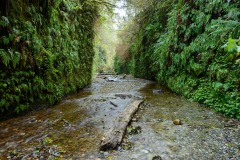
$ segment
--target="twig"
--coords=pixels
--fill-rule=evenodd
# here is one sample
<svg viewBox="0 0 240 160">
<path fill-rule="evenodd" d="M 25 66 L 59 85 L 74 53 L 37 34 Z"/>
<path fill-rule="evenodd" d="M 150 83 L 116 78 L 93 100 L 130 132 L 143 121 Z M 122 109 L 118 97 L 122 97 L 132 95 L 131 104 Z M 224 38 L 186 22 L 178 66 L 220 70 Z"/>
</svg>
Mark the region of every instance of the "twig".
<svg viewBox="0 0 240 160">
<path fill-rule="evenodd" d="M 111 101 L 110 100 L 110 105 L 111 103 L 114 107 L 118 107 L 118 105 Z"/>
</svg>

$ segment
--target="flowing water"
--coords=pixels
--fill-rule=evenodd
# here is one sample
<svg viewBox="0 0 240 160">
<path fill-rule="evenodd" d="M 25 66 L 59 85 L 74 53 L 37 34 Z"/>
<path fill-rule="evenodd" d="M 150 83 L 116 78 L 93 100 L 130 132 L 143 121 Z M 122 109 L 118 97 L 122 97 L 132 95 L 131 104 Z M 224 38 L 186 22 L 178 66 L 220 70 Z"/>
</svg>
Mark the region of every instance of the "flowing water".
<svg viewBox="0 0 240 160">
<path fill-rule="evenodd" d="M 64 100 L 56 106 L 46 109 L 29 113 L 26 115 L 0 122 L 0 159 L 48 159 L 52 158 L 59 159 L 67 159 L 94 160 L 105 159 L 128 160 L 177 159 L 194 159 L 198 160 L 219 159 L 240 159 L 240 126 L 237 120 L 226 118 L 221 115 L 217 114 L 195 102 L 191 102 L 161 86 L 150 81 L 128 77 L 126 78 L 120 76 L 116 77 L 100 76 L 95 78 L 92 84 L 79 93 L 71 96 Z M 130 126 L 128 128 L 127 133 L 123 141 L 123 145 L 116 150 L 103 152 L 99 150 L 101 140 L 105 132 L 109 130 L 114 120 L 123 110 L 132 99 L 143 99 L 144 101 Z M 173 121 L 180 118 L 182 125 L 174 125 Z M 152 93 L 155 89 L 164 91 L 158 94 Z"/>
</svg>

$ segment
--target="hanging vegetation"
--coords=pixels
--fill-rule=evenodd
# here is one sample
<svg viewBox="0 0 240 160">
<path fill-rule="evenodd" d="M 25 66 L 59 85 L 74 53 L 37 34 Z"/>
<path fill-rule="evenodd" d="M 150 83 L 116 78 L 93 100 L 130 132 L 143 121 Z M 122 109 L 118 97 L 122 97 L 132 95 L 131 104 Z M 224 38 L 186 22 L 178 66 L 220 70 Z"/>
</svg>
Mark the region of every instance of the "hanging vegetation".
<svg viewBox="0 0 240 160">
<path fill-rule="evenodd" d="M 205 0 L 171 0 L 163 1 L 151 0 L 150 6 L 141 9 L 139 13 L 136 17 L 135 23 L 141 27 L 136 32 L 137 36 L 135 36 L 128 53 L 128 56 L 122 66 L 126 67 L 128 72 L 132 73 L 137 77 L 152 79 L 165 84 L 174 91 L 185 96 L 190 99 L 204 104 L 219 112 L 223 113 L 228 116 L 235 117 L 240 119 L 240 40 L 240 2 L 236 0 L 211 0 L 206 2 Z"/>
<path fill-rule="evenodd" d="M 6 0 L 0 2 L 1 6 L 0 11 L 0 67 L 0 111 L 3 115 L 17 113 L 27 110 L 35 106 L 46 106 L 51 105 L 59 101 L 62 97 L 83 87 L 90 83 L 92 74 L 91 72 L 94 54 L 93 47 L 94 31 L 93 31 L 95 20 L 98 16 L 98 9 L 100 4 L 107 3 L 103 1 L 83 0 L 72 0 L 68 1 L 64 0 Z"/>
</svg>

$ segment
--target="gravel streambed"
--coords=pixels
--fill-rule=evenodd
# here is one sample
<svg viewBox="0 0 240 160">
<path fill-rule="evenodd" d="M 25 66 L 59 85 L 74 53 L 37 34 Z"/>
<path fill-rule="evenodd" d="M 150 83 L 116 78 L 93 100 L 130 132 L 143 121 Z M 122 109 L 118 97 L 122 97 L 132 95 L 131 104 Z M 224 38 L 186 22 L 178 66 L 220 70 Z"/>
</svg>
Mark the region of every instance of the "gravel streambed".
<svg viewBox="0 0 240 160">
<path fill-rule="evenodd" d="M 159 160 L 157 159 L 169 160 L 173 159 L 180 160 L 197 159 L 195 160 L 224 159 L 235 160 L 240 159 L 240 126 L 239 121 L 232 119 L 223 117 L 202 106 L 197 103 L 191 102 L 180 96 L 173 93 L 166 88 L 149 81 L 125 76 L 100 75 L 94 78 L 93 83 L 77 94 L 70 96 L 54 107 L 30 113 L 26 115 L 0 122 L 0 159 L 55 159 L 98 160 L 102 159 L 111 160 Z M 134 116 L 121 146 L 118 147 L 118 150 L 101 152 L 99 150 L 100 142 L 104 134 L 112 125 L 113 121 L 132 99 L 144 99 L 144 103 L 140 107 L 138 113 Z M 181 125 L 176 125 L 172 122 L 177 119 L 181 121 Z"/>
</svg>

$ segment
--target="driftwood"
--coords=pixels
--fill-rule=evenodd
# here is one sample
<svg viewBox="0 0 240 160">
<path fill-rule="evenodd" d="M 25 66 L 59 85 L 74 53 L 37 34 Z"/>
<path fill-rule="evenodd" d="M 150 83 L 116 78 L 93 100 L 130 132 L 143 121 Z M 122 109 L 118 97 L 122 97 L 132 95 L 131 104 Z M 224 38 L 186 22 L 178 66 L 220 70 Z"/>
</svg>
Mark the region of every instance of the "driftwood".
<svg viewBox="0 0 240 160">
<path fill-rule="evenodd" d="M 113 125 L 105 135 L 101 142 L 100 150 L 105 151 L 105 150 L 116 149 L 121 143 L 125 132 L 127 127 L 133 116 L 137 111 L 140 105 L 143 101 L 141 100 L 135 100 L 137 101 L 132 101 L 124 110 L 114 121 Z"/>
</svg>

